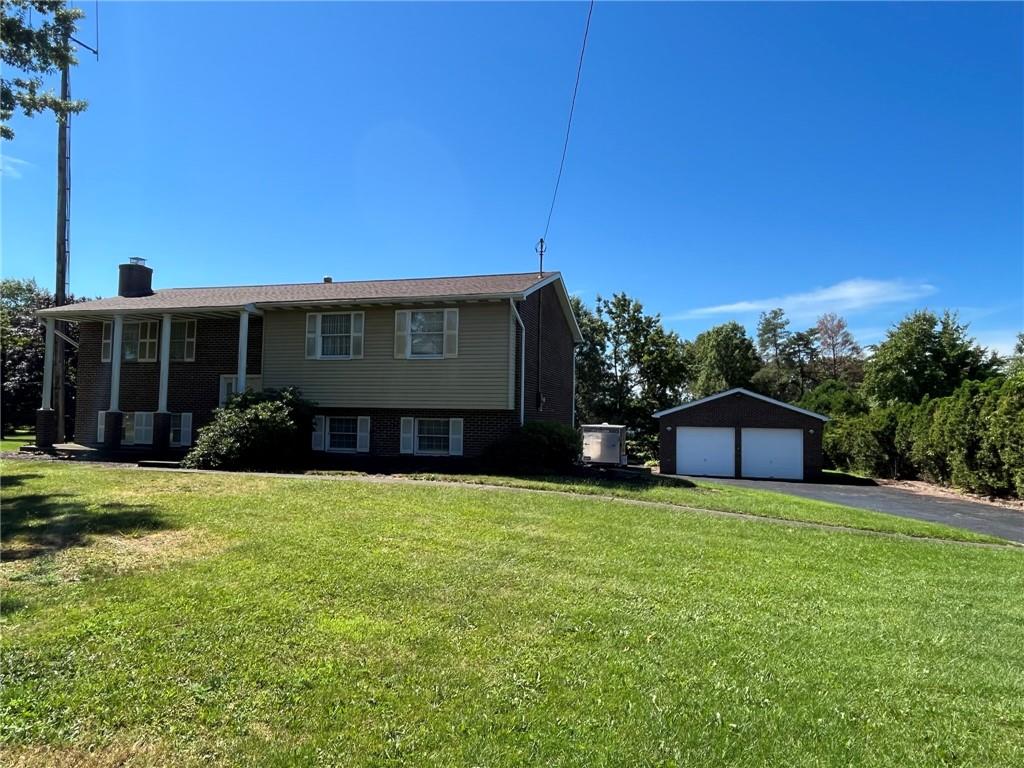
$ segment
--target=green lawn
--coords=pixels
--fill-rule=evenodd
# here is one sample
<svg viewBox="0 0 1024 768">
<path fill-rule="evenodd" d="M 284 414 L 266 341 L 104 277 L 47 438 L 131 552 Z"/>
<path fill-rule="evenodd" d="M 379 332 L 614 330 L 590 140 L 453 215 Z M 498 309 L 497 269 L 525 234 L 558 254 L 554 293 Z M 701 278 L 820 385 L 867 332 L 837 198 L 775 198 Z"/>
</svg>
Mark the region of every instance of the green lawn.
<svg viewBox="0 0 1024 768">
<path fill-rule="evenodd" d="M 28 429 L 17 429 L 10 432 L 0 440 L 0 451 L 18 451 L 24 445 L 33 444 L 35 437 L 33 431 Z"/>
<path fill-rule="evenodd" d="M 8 461 L 4 465 L 0 730 L 5 765 L 120 765 L 132 755 L 143 765 L 447 765 L 1008 766 L 1024 764 L 1024 551 L 778 525 L 578 496 L 342 479 L 207 475 L 110 469 L 32 461 Z"/>
<path fill-rule="evenodd" d="M 654 476 L 632 480 L 594 480 L 575 477 L 549 477 L 523 478 L 502 476 L 417 474 L 410 476 L 418 479 L 442 481 L 458 480 L 463 483 L 558 491 L 625 498 L 789 520 L 843 526 L 864 530 L 974 542 L 1001 542 L 998 538 L 953 527 L 779 493 L 739 487 L 706 481 L 692 481 Z"/>
</svg>

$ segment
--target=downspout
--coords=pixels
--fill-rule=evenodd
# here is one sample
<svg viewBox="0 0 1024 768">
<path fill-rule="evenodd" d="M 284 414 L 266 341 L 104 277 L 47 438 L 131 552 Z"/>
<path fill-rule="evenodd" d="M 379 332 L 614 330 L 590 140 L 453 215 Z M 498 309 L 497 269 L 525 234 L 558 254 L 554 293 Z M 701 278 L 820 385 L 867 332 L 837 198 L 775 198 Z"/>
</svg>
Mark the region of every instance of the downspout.
<svg viewBox="0 0 1024 768">
<path fill-rule="evenodd" d="M 525 349 L 526 337 L 525 326 L 512 298 L 508 298 L 512 314 L 521 331 L 522 343 L 520 358 L 519 422 L 521 427 L 525 422 L 525 361 L 526 347 Z"/>
<path fill-rule="evenodd" d="M 571 417 L 570 425 L 572 428 L 576 428 L 576 403 L 575 399 L 576 395 L 576 346 L 574 342 L 572 349 L 572 393 L 570 419 Z"/>
</svg>

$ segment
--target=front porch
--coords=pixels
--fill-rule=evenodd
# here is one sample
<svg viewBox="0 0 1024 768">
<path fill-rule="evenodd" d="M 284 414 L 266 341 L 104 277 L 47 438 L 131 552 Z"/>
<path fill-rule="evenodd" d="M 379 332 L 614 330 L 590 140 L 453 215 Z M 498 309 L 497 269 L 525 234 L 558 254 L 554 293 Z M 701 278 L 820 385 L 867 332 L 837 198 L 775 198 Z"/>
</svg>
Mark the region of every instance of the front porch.
<svg viewBox="0 0 1024 768">
<path fill-rule="evenodd" d="M 259 385 L 261 361 L 261 322 L 256 323 L 256 337 L 250 334 L 250 316 L 263 313 L 249 305 L 227 311 L 93 314 L 76 316 L 73 306 L 66 307 L 59 318 L 45 316 L 46 334 L 42 403 L 36 414 L 36 449 L 71 454 L 87 450 L 173 458 L 186 453 L 192 437 L 193 413 L 202 426 L 218 403 L 222 404 L 228 393 Z M 60 321 L 80 322 L 84 346 L 80 351 L 76 428 L 74 442 L 60 442 L 54 398 L 54 349 Z M 197 341 L 197 327 L 214 331 L 204 340 Z M 182 326 L 190 329 L 184 340 Z"/>
</svg>

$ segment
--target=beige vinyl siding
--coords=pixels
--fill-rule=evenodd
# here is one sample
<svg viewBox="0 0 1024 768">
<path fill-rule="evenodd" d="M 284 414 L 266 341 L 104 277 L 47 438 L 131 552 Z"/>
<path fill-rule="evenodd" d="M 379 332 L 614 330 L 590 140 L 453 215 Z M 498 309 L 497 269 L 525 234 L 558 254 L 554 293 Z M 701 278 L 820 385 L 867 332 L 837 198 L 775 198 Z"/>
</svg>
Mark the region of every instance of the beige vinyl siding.
<svg viewBox="0 0 1024 768">
<path fill-rule="evenodd" d="M 401 309 L 425 309 L 446 307 L 396 305 L 388 307 L 360 307 L 364 314 L 363 358 L 348 360 L 318 360 L 305 358 L 305 310 L 285 310 L 267 311 L 264 317 L 263 387 L 267 388 L 298 387 L 306 397 L 325 407 L 507 409 L 509 401 L 509 334 L 510 310 L 507 302 L 459 303 L 458 356 L 454 358 L 409 360 L 394 358 L 395 311 Z"/>
</svg>

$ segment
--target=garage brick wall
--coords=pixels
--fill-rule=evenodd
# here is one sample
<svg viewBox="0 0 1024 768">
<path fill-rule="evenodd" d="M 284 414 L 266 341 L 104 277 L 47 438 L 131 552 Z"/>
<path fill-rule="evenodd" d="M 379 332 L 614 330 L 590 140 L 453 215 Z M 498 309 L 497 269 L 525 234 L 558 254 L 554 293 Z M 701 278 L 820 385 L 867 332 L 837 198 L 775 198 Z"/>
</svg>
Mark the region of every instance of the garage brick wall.
<svg viewBox="0 0 1024 768">
<path fill-rule="evenodd" d="M 735 393 L 730 395 L 666 415 L 659 419 L 660 471 L 666 474 L 674 474 L 676 466 L 676 428 L 681 427 L 732 427 L 737 430 L 735 466 L 738 477 L 742 466 L 740 431 L 743 427 L 755 428 L 802 429 L 804 434 L 804 480 L 816 479 L 821 474 L 823 458 L 822 449 L 822 429 L 824 424 L 821 420 L 742 393 Z"/>
</svg>

